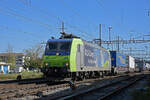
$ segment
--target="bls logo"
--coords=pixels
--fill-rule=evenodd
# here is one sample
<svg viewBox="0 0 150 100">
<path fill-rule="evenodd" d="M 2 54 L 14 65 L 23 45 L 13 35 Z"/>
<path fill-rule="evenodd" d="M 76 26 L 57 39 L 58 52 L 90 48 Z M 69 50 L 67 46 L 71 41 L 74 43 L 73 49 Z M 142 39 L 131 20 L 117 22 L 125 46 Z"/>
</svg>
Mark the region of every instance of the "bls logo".
<svg viewBox="0 0 150 100">
<path fill-rule="evenodd" d="M 120 58 L 121 64 L 125 64 L 125 59 L 122 58 L 122 56 L 117 56 Z"/>
</svg>

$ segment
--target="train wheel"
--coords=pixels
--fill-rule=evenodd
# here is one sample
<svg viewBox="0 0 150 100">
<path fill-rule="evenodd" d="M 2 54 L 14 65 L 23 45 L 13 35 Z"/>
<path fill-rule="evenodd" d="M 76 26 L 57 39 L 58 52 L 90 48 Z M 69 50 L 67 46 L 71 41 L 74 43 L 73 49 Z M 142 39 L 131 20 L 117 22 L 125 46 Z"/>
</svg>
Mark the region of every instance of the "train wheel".
<svg viewBox="0 0 150 100">
<path fill-rule="evenodd" d="M 77 80 L 76 76 L 76 72 L 72 73 L 71 72 L 71 77 L 72 81 L 76 81 Z"/>
<path fill-rule="evenodd" d="M 85 72 L 83 72 L 83 76 L 84 80 L 86 79 Z"/>
<path fill-rule="evenodd" d="M 78 79 L 79 80 L 83 80 L 83 77 L 82 72 L 79 72 L 78 77 L 77 75 Z"/>
<path fill-rule="evenodd" d="M 101 78 L 105 77 L 104 76 L 104 74 L 102 70 L 100 73 Z"/>
<path fill-rule="evenodd" d="M 89 77 L 89 73 L 87 72 L 85 72 L 85 79 L 88 79 Z"/>
<path fill-rule="evenodd" d="M 81 80 L 85 80 L 85 72 L 81 72 L 80 75 Z"/>
</svg>

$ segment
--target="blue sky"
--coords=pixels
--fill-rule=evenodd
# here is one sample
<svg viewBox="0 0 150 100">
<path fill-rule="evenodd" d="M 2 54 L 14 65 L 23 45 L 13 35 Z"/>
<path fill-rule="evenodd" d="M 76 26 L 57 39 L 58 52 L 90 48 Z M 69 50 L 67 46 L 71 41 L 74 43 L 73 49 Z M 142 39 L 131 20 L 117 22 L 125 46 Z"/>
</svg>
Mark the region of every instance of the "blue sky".
<svg viewBox="0 0 150 100">
<path fill-rule="evenodd" d="M 111 34 L 111 38 L 114 39 L 119 35 L 123 39 L 129 39 L 130 36 L 135 37 L 141 36 L 145 34 L 150 34 L 150 16 L 148 16 L 147 12 L 149 8 L 150 1 L 148 0 L 0 0 L 0 52 L 6 52 L 9 43 L 13 48 L 14 52 L 23 52 L 23 50 L 31 47 L 43 41 L 47 41 L 51 36 L 59 37 L 60 33 L 61 22 L 63 21 L 65 22 L 66 32 L 75 34 L 80 36 L 86 40 L 91 40 L 98 37 L 98 24 L 102 24 L 102 40 L 108 40 L 108 27 L 111 26 L 112 28 Z M 132 45 L 131 47 L 137 48 L 141 48 L 142 45 Z M 144 44 L 149 45 L 150 44 Z M 31 1 L 31 5 L 30 2 Z"/>
</svg>

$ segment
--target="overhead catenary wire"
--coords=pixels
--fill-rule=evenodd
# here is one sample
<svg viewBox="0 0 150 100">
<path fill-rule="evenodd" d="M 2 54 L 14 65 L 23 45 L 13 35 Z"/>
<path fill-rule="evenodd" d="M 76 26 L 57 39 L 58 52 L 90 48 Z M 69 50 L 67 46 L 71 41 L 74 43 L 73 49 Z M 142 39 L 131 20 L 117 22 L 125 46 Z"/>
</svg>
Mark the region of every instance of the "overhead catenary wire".
<svg viewBox="0 0 150 100">
<path fill-rule="evenodd" d="M 19 0 L 21 1 L 25 4 L 29 6 L 31 5 L 31 0 L 27 1 L 29 0 Z"/>
<path fill-rule="evenodd" d="M 96 0 L 96 1 L 101 8 L 103 8 L 103 7 L 102 3 L 98 0 Z M 101 1 L 102 1 L 103 0 L 101 0 Z"/>
<path fill-rule="evenodd" d="M 41 13 L 45 14 L 47 16 L 51 16 L 56 19 L 60 21 L 61 22 L 63 22 L 64 20 L 60 18 L 61 17 L 55 15 L 49 14 L 49 12 L 44 10 L 39 7 L 37 7 L 33 5 L 28 6 L 26 3 L 24 3 L 25 5 L 34 9 L 35 9 Z M 86 32 L 81 29 L 77 27 L 72 25 L 65 21 L 66 26 L 67 25 L 71 28 L 76 30 L 82 33 L 82 34 L 86 34 L 81 36 L 85 36 L 90 38 L 92 37 L 88 35 L 90 34 L 87 35 L 88 32 Z M 19 1 L 20 1 L 21 0 L 19 0 Z M 80 35 L 81 35 L 81 34 L 80 33 Z"/>
<path fill-rule="evenodd" d="M 19 41 L 17 40 L 20 39 L 26 42 L 28 41 L 29 43 L 36 42 L 40 43 L 41 39 L 40 41 L 38 40 L 42 37 L 35 35 L 34 35 L 30 32 L 26 32 L 20 29 L 17 29 L 11 28 L 7 26 L 0 25 L 0 29 L 3 30 L 3 29 L 6 30 L 10 31 L 12 34 L 15 33 L 21 33 L 22 34 L 23 33 L 31 36 L 32 38 L 33 39 L 28 39 L 22 38 L 22 36 L 19 38 L 18 38 L 15 36 L 8 35 L 3 37 L 5 37 L 10 38 L 14 40 L 15 40 Z M 2 37 L 2 36 L 1 35 L 1 37 Z M 35 40 L 35 38 L 36 38 L 36 39 Z M 43 41 L 43 40 L 42 39 L 42 41 Z"/>
<path fill-rule="evenodd" d="M 61 0 L 61 3 L 62 1 L 64 5 L 67 9 L 68 7 L 70 11 L 71 9 L 71 13 L 72 12 L 76 15 L 80 17 L 84 20 L 87 19 L 87 16 L 85 17 L 82 16 L 78 11 L 74 9 L 69 5 L 64 1 L 66 0 Z M 97 27 L 99 27 L 93 23 L 93 22 L 89 20 L 85 20 L 89 23 L 87 24 L 90 24 L 96 28 Z M 91 34 L 87 33 L 89 35 L 93 37 L 93 38 L 95 37 Z"/>
<path fill-rule="evenodd" d="M 9 26 L 0 25 L 0 29 L 3 29 L 17 32 L 26 34 L 31 36 L 35 38 L 36 37 L 38 39 L 42 37 L 37 35 L 36 35 L 30 32 L 27 32 L 20 29 L 16 29 L 8 27 Z"/>
<path fill-rule="evenodd" d="M 115 15 L 114 17 L 114 14 L 110 14 L 112 12 L 109 10 L 107 10 L 107 13 L 109 13 L 109 15 L 107 16 L 111 17 L 112 20 L 117 19 L 117 21 L 115 21 L 115 24 L 119 24 L 117 23 L 118 19 Z M 102 5 L 102 1 L 104 0 L 95 0 L 97 4 L 100 9 L 102 8 L 105 9 L 104 6 L 104 2 Z M 123 19 L 124 15 L 124 11 L 121 15 L 121 23 L 119 26 L 121 27 L 121 24 L 124 24 L 123 23 L 124 17 Z M 111 26 L 113 26 L 112 24 Z M 109 27 L 109 26 L 108 25 L 108 27 Z M 114 34 L 114 33 L 113 32 L 113 34 Z"/>
<path fill-rule="evenodd" d="M 51 26 L 42 22 L 37 20 L 33 20 L 32 18 L 29 18 L 25 16 L 21 15 L 16 12 L 18 10 L 14 9 L 13 9 L 9 7 L 10 8 L 6 7 L 6 5 L 3 7 L 7 9 L 5 10 L 2 8 L 0 8 L 0 13 L 4 14 L 8 16 L 17 16 L 17 18 L 24 20 L 22 21 L 27 21 L 33 23 L 33 24 L 37 24 L 43 26 L 44 24 L 44 28 L 45 26 L 48 30 L 52 29 Z M 33 33 L 24 31 L 20 29 L 14 29 L 7 26 L 2 26 L 0 27 L 6 30 L 11 30 L 11 33 L 14 33 L 12 31 L 18 32 L 22 33 L 27 34 L 33 37 L 31 42 L 31 39 L 27 39 L 25 40 L 28 41 L 30 40 L 31 44 L 34 40 L 34 42 L 39 40 L 40 38 L 41 40 L 41 36 L 37 35 L 37 32 L 35 35 L 35 32 L 33 36 Z M 38 38 L 36 40 L 33 38 Z"/>
<path fill-rule="evenodd" d="M 13 9 L 7 7 L 4 7 L 6 8 L 5 10 L 2 7 L 0 7 L 0 12 L 2 12 L 8 15 L 11 15 L 21 19 L 25 21 L 31 22 L 35 24 L 38 24 L 50 30 L 51 30 L 51 26 L 49 24 L 47 24 L 41 21 L 38 21 L 38 20 L 33 20 L 34 19 L 29 18 L 15 12 Z M 6 10 L 6 9 L 8 9 Z"/>
<path fill-rule="evenodd" d="M 11 16 L 9 15 L 16 16 L 18 18 L 20 18 L 24 20 L 24 21 L 28 21 L 31 22 L 32 20 L 32 23 L 35 23 L 35 20 L 33 20 L 24 16 L 18 14 L 13 10 L 9 8 L 6 8 L 10 10 L 8 11 L 1 8 L 0 9 L 0 13 L 3 13 L 1 12 L 6 13 L 4 14 Z M 81 35 L 84 36 L 86 35 Z M 48 28 L 49 28 L 49 27 L 48 26 Z M 89 36 L 89 38 L 90 38 L 90 37 Z"/>
</svg>

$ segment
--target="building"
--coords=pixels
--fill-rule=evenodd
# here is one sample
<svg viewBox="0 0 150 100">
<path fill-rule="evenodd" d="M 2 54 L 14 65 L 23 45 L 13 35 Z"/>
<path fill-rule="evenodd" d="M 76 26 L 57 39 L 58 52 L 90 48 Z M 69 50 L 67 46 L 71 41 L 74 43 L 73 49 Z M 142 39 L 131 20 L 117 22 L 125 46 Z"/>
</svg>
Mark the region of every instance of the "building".
<svg viewBox="0 0 150 100">
<path fill-rule="evenodd" d="M 5 63 L 6 62 L 0 62 L 0 74 L 3 73 L 3 74 L 7 74 L 10 70 L 10 65 Z"/>
<path fill-rule="evenodd" d="M 10 55 L 14 57 L 15 57 L 16 68 L 17 67 L 23 67 L 24 63 L 25 55 L 22 53 L 0 53 L 0 62 L 3 62 L 8 63 L 8 58 L 9 60 Z"/>
</svg>

